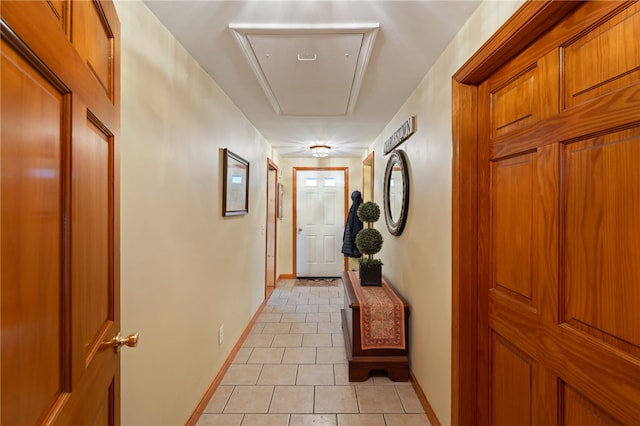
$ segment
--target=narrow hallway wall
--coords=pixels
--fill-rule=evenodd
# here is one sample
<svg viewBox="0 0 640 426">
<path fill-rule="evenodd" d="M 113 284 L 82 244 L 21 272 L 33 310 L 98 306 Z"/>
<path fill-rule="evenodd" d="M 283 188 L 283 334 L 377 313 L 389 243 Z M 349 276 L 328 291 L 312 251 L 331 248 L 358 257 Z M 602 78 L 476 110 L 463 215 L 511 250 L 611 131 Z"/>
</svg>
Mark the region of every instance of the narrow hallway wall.
<svg viewBox="0 0 640 426">
<path fill-rule="evenodd" d="M 121 292 L 123 333 L 140 332 L 138 348 L 124 350 L 122 354 L 122 425 L 184 425 L 264 298 L 265 237 L 262 228 L 266 219 L 266 158 L 273 155 L 270 146 L 214 82 L 156 19 L 143 3 L 138 1 L 117 1 L 116 5 L 122 27 L 121 231 L 122 251 Z M 221 214 L 221 149 L 226 147 L 250 162 L 249 215 L 225 218 Z M 224 342 L 218 346 L 218 328 L 224 324 Z"/>
</svg>

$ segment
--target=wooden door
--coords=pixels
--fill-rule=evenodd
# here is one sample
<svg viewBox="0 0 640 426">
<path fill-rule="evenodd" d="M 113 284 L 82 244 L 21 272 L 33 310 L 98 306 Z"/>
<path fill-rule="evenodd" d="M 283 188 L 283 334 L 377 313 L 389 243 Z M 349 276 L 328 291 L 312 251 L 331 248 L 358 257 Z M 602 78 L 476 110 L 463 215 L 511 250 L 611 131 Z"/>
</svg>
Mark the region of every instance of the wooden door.
<svg viewBox="0 0 640 426">
<path fill-rule="evenodd" d="M 20 425 L 45 423 L 70 425 L 101 424 L 119 424 L 119 357 L 111 346 L 105 345 L 119 330 L 119 199 L 118 162 L 119 102 L 119 22 L 111 2 L 2 2 L 1 88 L 1 301 L 1 424 Z"/>
<path fill-rule="evenodd" d="M 640 4 L 631 2 L 587 2 L 478 86 L 478 320 L 477 423 L 491 425 L 631 425 L 640 422 Z"/>
<path fill-rule="evenodd" d="M 265 275 L 266 295 L 267 299 L 271 291 L 275 288 L 276 278 L 276 244 L 277 228 L 278 190 L 278 166 L 270 160 L 268 160 L 267 169 L 267 208 L 266 231 L 266 270 Z"/>
</svg>

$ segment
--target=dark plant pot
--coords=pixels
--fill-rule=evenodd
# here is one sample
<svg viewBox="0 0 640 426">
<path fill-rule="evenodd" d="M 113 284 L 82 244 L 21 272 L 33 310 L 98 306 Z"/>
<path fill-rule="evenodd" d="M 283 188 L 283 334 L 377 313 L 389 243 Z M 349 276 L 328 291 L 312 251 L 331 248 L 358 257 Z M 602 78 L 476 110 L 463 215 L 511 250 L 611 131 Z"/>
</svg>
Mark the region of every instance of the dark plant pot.
<svg viewBox="0 0 640 426">
<path fill-rule="evenodd" d="M 381 265 L 370 266 L 360 265 L 359 270 L 359 274 L 360 282 L 361 286 L 381 286 L 382 277 L 381 270 Z"/>
</svg>

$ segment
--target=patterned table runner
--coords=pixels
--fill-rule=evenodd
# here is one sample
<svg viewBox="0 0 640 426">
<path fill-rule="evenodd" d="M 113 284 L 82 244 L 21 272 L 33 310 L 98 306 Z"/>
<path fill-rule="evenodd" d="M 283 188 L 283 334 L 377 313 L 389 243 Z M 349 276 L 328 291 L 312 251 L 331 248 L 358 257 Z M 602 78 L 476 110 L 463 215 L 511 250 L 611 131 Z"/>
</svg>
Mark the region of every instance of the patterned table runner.
<svg viewBox="0 0 640 426">
<path fill-rule="evenodd" d="M 382 286 L 360 286 L 358 272 L 349 271 L 349 277 L 360 306 L 360 317 L 361 345 L 362 349 L 405 349 L 405 327 L 404 304 L 387 283 L 383 279 Z"/>
</svg>

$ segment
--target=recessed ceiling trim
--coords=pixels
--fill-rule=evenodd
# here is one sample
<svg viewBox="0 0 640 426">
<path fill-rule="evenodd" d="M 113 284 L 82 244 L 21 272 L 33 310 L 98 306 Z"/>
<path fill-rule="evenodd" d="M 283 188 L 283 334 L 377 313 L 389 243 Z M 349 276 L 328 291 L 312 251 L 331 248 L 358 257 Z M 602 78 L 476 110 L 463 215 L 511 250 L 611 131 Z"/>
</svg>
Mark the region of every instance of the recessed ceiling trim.
<svg viewBox="0 0 640 426">
<path fill-rule="evenodd" d="M 331 33 L 363 33 L 378 30 L 380 26 L 379 23 L 352 23 L 330 24 L 261 24 L 232 23 L 228 25 L 231 30 L 241 33 L 266 34 L 281 34 L 292 33 L 296 34 Z"/>
<path fill-rule="evenodd" d="M 378 23 L 325 24 L 275 24 L 261 25 L 233 23 L 228 26 L 233 33 L 240 47 L 274 111 L 279 115 L 283 114 L 282 108 L 261 66 L 249 39 L 250 35 L 311 35 L 334 34 L 362 34 L 362 43 L 356 65 L 346 110 L 346 114 L 351 115 L 355 109 L 357 98 L 364 79 L 364 73 L 367 67 L 377 32 L 380 26 Z"/>
<path fill-rule="evenodd" d="M 248 60 L 250 66 L 260 85 L 265 93 L 269 102 L 277 115 L 281 115 L 282 110 L 260 66 L 247 37 L 248 33 L 237 30 L 230 25 L 230 27 L 245 56 Z"/>
<path fill-rule="evenodd" d="M 364 77 L 364 73 L 368 65 L 377 32 L 377 28 L 365 34 L 360 54 L 354 79 L 354 81 L 347 112 L 350 116 L 355 109 L 356 102 Z"/>
</svg>

